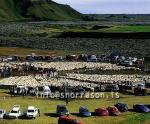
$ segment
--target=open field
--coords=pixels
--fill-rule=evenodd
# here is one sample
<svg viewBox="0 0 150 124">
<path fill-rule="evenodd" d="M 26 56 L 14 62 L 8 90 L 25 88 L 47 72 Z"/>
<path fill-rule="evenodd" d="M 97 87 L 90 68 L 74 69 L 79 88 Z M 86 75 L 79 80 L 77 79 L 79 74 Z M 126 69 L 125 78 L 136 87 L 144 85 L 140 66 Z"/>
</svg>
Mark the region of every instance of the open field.
<svg viewBox="0 0 150 124">
<path fill-rule="evenodd" d="M 130 23 L 124 24 L 121 23 L 117 24 L 113 24 L 106 22 L 96 21 L 98 22 L 86 22 L 82 21 L 76 22 L 58 21 L 60 22 L 47 21 L 44 21 L 40 22 L 13 22 L 7 23 L 2 22 L 0 25 L 0 34 L 1 36 L 10 37 L 29 37 L 34 36 L 45 37 L 56 37 L 63 32 L 107 32 L 117 32 L 121 33 L 130 32 L 150 32 L 150 24 L 137 24 L 139 23 L 131 24 Z"/>
<path fill-rule="evenodd" d="M 122 33 L 129 32 L 150 32 L 150 26 L 148 25 L 138 25 L 140 26 L 132 25 L 127 25 L 121 26 L 122 25 L 118 26 L 113 26 L 109 28 L 103 29 L 99 29 L 99 31 L 106 32 L 124 32 Z"/>
<path fill-rule="evenodd" d="M 74 51 L 60 50 L 50 50 L 38 49 L 28 48 L 10 47 L 0 47 L 0 55 L 7 55 L 5 56 L 10 55 L 17 55 L 24 56 L 28 55 L 32 53 L 34 53 L 38 55 L 50 55 L 63 56 L 68 55 L 68 51 L 70 54 L 74 54 L 78 55 L 83 53 L 85 52 L 79 51 Z M 96 52 L 92 52 L 93 54 Z"/>
<path fill-rule="evenodd" d="M 20 54 L 24 55 L 33 52 L 41 54 L 51 54 L 51 53 L 63 55 L 64 54 L 73 53 L 77 54 L 78 53 L 101 54 L 105 54 L 107 55 L 115 51 L 118 51 L 122 53 L 127 56 L 148 57 L 150 56 L 150 34 L 149 36 L 150 29 L 150 25 L 144 25 L 146 24 L 141 25 L 119 24 L 110 24 L 99 22 L 52 22 L 47 21 L 43 22 L 23 22 L 1 23 L 0 26 L 0 48 L 0 55 L 13 54 Z M 144 33 L 134 34 L 137 32 L 142 32 Z M 65 33 L 69 33 L 67 37 L 66 38 Z M 72 32 L 73 33 L 73 37 L 69 34 Z M 30 49 L 23 49 L 25 48 L 32 48 Z M 112 34 L 114 33 L 120 33 L 118 34 Z M 124 34 L 128 32 L 130 34 Z M 11 48 L 5 48 L 9 46 Z M 21 48 L 15 48 L 19 46 Z"/>
<path fill-rule="evenodd" d="M 149 124 L 150 120 L 150 113 L 148 114 L 136 113 L 131 111 L 123 113 L 120 116 L 116 117 L 111 116 L 107 117 L 100 117 L 94 116 L 86 118 L 82 117 L 78 117 L 78 112 L 79 106 L 87 106 L 92 112 L 96 109 L 94 108 L 103 107 L 107 107 L 113 105 L 117 102 L 126 102 L 131 110 L 133 104 L 140 103 L 148 104 L 150 103 L 150 99 L 149 96 L 140 96 L 124 95 L 120 94 L 120 98 L 118 99 L 102 99 L 76 100 L 71 101 L 68 106 L 69 109 L 71 114 L 70 116 L 72 116 L 84 121 L 85 123 L 86 124 L 133 124 Z M 42 99 L 38 99 L 31 97 L 9 97 L 4 100 L 3 99 L 1 96 L 0 103 L 0 108 L 3 108 L 7 110 L 7 111 L 11 110 L 11 108 L 14 104 L 18 104 L 21 105 L 22 109 L 24 110 L 26 109 L 28 105 L 34 105 L 40 108 L 41 112 L 41 117 L 39 117 L 35 120 L 27 120 L 23 119 L 13 120 L 0 120 L 0 123 L 3 124 L 42 124 L 40 123 L 49 124 L 57 124 L 57 121 L 58 117 L 56 117 L 55 113 L 57 104 L 65 104 L 65 101 L 55 100 L 48 99 L 50 100 Z M 8 95 L 4 92 L 6 92 L 5 90 L 1 90 L 0 96 Z"/>
<path fill-rule="evenodd" d="M 34 53 L 38 55 L 57 55 L 78 54 L 85 53 L 90 54 L 103 55 L 101 54 L 109 55 L 113 52 L 117 51 L 121 53 L 126 56 L 130 56 L 142 58 L 150 58 L 150 38 L 148 34 L 150 34 L 150 24 L 124 24 L 118 23 L 112 24 L 107 22 L 103 24 L 102 22 L 63 22 L 59 23 L 49 22 L 14 22 L 10 23 L 0 23 L 0 55 L 19 55 L 24 56 L 29 54 Z M 118 102 L 123 102 L 127 103 L 130 109 L 132 109 L 133 104 L 140 103 L 146 104 L 150 104 L 150 96 L 136 96 L 125 94 L 127 95 L 120 94 L 120 99 L 114 99 L 110 98 L 106 99 L 95 99 L 73 100 L 69 103 L 68 107 L 72 116 L 79 119 L 84 121 L 87 124 L 150 124 L 150 113 L 146 114 L 138 113 L 131 111 L 124 113 L 117 117 L 99 117 L 93 116 L 89 118 L 79 117 L 77 113 L 80 106 L 86 106 L 93 112 L 95 108 L 102 107 L 107 107 L 113 105 Z M 17 119 L 19 120 L 0 120 L 0 124 L 57 124 L 58 117 L 56 117 L 55 113 L 57 104 L 65 104 L 65 102 L 60 100 L 44 99 L 32 97 L 11 97 L 6 90 L 0 90 L 0 107 L 10 111 L 13 105 L 17 104 L 21 105 L 21 107 L 24 111 L 28 105 L 34 105 L 41 109 L 41 117 L 39 117 L 35 120 Z M 104 77 L 104 72 L 93 70 L 94 72 L 87 70 L 79 75 L 75 74 L 70 76 L 72 78 L 80 78 L 80 80 L 85 80 L 84 78 L 91 80 L 98 79 L 97 75 L 102 73 L 101 77 Z M 115 38 L 110 36 L 106 37 L 101 37 L 99 33 L 105 33 L 106 36 L 108 32 L 109 33 L 119 33 L 123 34 L 128 33 L 132 35 L 132 33 L 140 33 L 143 32 L 146 36 L 145 40 L 143 37 L 134 38 L 135 34 L 130 38 L 122 37 L 124 38 L 118 37 Z M 129 76 L 128 70 L 123 72 L 116 70 L 114 71 L 116 72 L 110 71 L 105 72 L 108 79 L 112 73 L 117 75 L 121 74 Z M 77 35 L 73 37 L 65 37 L 64 33 L 68 32 L 78 33 L 84 37 L 82 38 Z M 69 67 L 67 62 L 67 64 L 63 65 L 67 71 L 65 73 L 70 69 L 67 68 L 75 68 L 77 65 L 74 64 Z M 132 73 L 136 76 L 142 73 L 142 77 L 144 74 L 141 72 L 131 72 L 130 77 Z M 83 36 L 86 32 L 90 34 L 90 38 Z M 57 82 L 57 84 L 61 84 L 63 82 L 67 82 L 64 79 Z M 55 66 L 48 63 L 43 66 Z M 99 37 L 95 37 L 91 33 L 95 33 Z M 112 78 L 115 80 L 118 80 L 117 76 Z M 59 67 L 60 63 L 56 66 L 60 69 L 63 67 Z M 145 63 L 150 68 L 149 62 Z M 4 100 L 3 96 L 7 96 L 5 100 Z M 76 81 L 74 82 L 77 84 L 80 82 Z M 86 73 L 89 76 L 85 76 Z M 8 83 L 7 79 L 5 83 Z M 54 83 L 54 80 L 51 81 Z M 75 71 L 79 71 L 78 69 Z M 8 80 L 11 82 L 12 80 Z"/>
<path fill-rule="evenodd" d="M 27 48 L 23 48 L 11 47 L 7 48 L 9 47 L 0 47 L 0 55 L 16 55 L 25 56 L 29 54 L 34 53 L 38 55 L 65 55 L 65 51 L 57 50 L 53 51 L 49 50 L 43 50 L 37 49 Z"/>
<path fill-rule="evenodd" d="M 150 15 L 84 15 L 79 13 L 67 5 L 58 4 L 50 0 L 46 0 L 45 2 L 35 0 L 31 0 L 32 4 L 28 6 L 28 0 L 19 0 L 24 2 L 23 3 L 17 2 L 18 0 L 0 0 L 0 52 L 0 56 L 6 55 L 14 55 L 25 56 L 32 53 L 39 55 L 48 55 L 65 56 L 69 54 L 77 54 L 101 55 L 105 55 L 109 56 L 111 53 L 118 52 L 127 57 L 136 57 L 145 60 L 143 67 L 150 68 Z M 130 67 L 120 66 L 110 63 L 104 63 L 96 62 L 98 63 L 82 62 L 63 62 L 33 62 L 29 63 L 31 69 L 16 65 L 22 64 L 24 62 L 1 62 L 0 65 L 3 68 L 0 71 L 0 83 L 0 87 L 6 87 L 20 85 L 33 87 L 46 85 L 51 86 L 51 92 L 55 91 L 63 92 L 66 83 L 68 86 L 75 87 L 70 90 L 80 90 L 75 88 L 76 87 L 82 88 L 83 85 L 87 92 L 85 93 L 101 91 L 94 89 L 99 88 L 100 84 L 106 85 L 108 83 L 115 84 L 124 82 L 131 83 L 149 83 L 150 76 L 149 72 L 144 72 L 137 67 Z M 150 88 L 146 87 L 148 91 L 148 95 L 142 96 L 137 96 L 133 95 L 134 89 L 125 92 L 121 86 L 119 98 L 112 96 L 111 92 L 105 92 L 105 98 L 93 99 L 79 99 L 71 100 L 67 106 L 70 112 L 70 116 L 77 118 L 87 124 L 150 124 L 150 113 L 147 114 L 134 112 L 132 108 L 134 104 L 150 104 Z M 22 110 L 25 111 L 28 106 L 32 105 L 40 109 L 41 116 L 34 119 L 20 119 L 12 120 L 6 119 L 0 120 L 0 124 L 57 124 L 58 118 L 56 115 L 56 106 L 59 104 L 65 104 L 65 101 L 59 99 L 41 98 L 30 96 L 12 96 L 8 93 L 9 91 L 4 89 L 0 89 L 0 108 L 5 109 L 8 113 L 14 105 L 20 105 Z M 87 106 L 92 113 L 96 108 L 112 106 L 118 102 L 125 102 L 129 107 L 129 111 L 117 116 L 100 117 L 92 115 L 91 117 L 80 117 L 78 113 L 80 106 Z M 26 20 L 35 20 L 30 23 Z M 50 21 L 40 21 L 42 20 L 52 20 Z M 1 22 L 2 21 L 11 21 L 9 22 Z M 65 21 L 57 21 L 59 20 L 67 20 Z M 27 6 L 22 9 L 22 6 Z M 12 21 L 19 21 L 17 22 L 10 22 Z M 8 72 L 13 70 L 13 72 Z"/>
</svg>

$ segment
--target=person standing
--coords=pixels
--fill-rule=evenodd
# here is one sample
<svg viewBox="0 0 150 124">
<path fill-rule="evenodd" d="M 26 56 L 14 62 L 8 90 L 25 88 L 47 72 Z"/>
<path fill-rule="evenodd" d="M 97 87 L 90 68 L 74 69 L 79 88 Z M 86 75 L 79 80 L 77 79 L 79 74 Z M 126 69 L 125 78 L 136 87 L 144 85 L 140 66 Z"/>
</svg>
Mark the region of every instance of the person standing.
<svg viewBox="0 0 150 124">
<path fill-rule="evenodd" d="M 40 109 L 38 109 L 38 112 L 40 118 Z"/>
</svg>

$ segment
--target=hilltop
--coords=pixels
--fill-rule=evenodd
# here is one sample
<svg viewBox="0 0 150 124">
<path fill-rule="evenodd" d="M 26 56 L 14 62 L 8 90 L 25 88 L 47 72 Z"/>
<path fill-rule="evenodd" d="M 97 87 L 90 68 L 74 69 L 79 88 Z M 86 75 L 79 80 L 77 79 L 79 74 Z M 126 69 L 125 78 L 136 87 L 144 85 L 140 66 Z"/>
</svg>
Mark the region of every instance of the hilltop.
<svg viewBox="0 0 150 124">
<path fill-rule="evenodd" d="M 11 21 L 28 20 L 61 20 L 65 21 L 72 20 L 81 20 L 82 18 L 82 14 L 78 12 L 72 8 L 68 5 L 59 4 L 50 0 L 0 0 L 0 21 Z"/>
</svg>

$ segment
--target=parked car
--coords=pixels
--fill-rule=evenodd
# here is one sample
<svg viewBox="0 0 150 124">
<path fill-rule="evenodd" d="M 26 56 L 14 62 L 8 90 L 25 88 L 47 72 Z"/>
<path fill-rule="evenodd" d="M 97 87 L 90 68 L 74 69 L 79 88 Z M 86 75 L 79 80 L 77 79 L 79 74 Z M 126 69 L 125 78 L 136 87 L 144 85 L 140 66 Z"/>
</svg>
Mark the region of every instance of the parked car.
<svg viewBox="0 0 150 124">
<path fill-rule="evenodd" d="M 99 109 L 95 109 L 95 115 L 100 116 L 109 116 L 109 113 L 107 109 L 105 108 L 97 108 Z"/>
<path fill-rule="evenodd" d="M 48 95 L 52 92 L 51 91 L 49 87 L 50 86 L 44 86 L 43 91 L 43 95 L 47 96 Z"/>
<path fill-rule="evenodd" d="M 145 86 L 145 84 L 140 83 L 136 85 L 134 89 L 134 94 L 137 95 L 147 95 L 148 94 L 147 90 Z"/>
<path fill-rule="evenodd" d="M 127 104 L 123 103 L 118 103 L 114 105 L 116 108 L 117 106 L 117 108 L 120 112 L 124 112 L 128 111 L 128 107 Z"/>
<path fill-rule="evenodd" d="M 150 109 L 150 104 L 149 104 L 144 105 Z"/>
<path fill-rule="evenodd" d="M 130 60 L 124 60 L 126 61 L 122 61 L 121 60 L 120 65 L 125 66 L 133 66 L 133 62 Z"/>
<path fill-rule="evenodd" d="M 82 54 L 78 56 L 78 60 L 81 61 L 87 61 L 88 59 L 88 55 L 86 54 Z"/>
<path fill-rule="evenodd" d="M 10 112 L 9 114 L 8 112 L 8 118 L 15 118 L 13 119 L 18 118 L 22 116 L 22 113 L 19 105 L 14 105 L 11 111 Z"/>
<path fill-rule="evenodd" d="M 146 88 L 150 88 L 150 81 L 148 82 L 146 82 L 145 85 Z"/>
<path fill-rule="evenodd" d="M 110 92 L 118 92 L 119 90 L 119 86 L 115 84 L 108 84 L 110 85 L 106 85 L 105 90 L 105 91 Z"/>
<path fill-rule="evenodd" d="M 107 61 L 107 56 L 105 55 L 100 55 L 99 57 L 98 55 L 98 60 L 99 62 L 103 62 Z"/>
<path fill-rule="evenodd" d="M 59 118 L 58 123 L 59 124 L 85 124 L 83 122 L 71 117 L 63 116 Z"/>
<path fill-rule="evenodd" d="M 56 112 L 59 117 L 62 116 L 69 116 L 69 112 L 66 106 L 64 105 L 57 105 L 57 107 Z"/>
<path fill-rule="evenodd" d="M 107 108 L 107 109 L 109 113 L 109 115 L 116 116 L 120 115 L 120 111 L 114 106 L 111 106 Z"/>
<path fill-rule="evenodd" d="M 71 91 L 79 94 L 79 96 L 83 94 L 85 94 L 86 91 L 85 90 L 83 87 L 75 87 L 71 88 Z"/>
<path fill-rule="evenodd" d="M 0 109 L 0 119 L 3 119 L 6 113 L 6 111 L 2 109 Z"/>
<path fill-rule="evenodd" d="M 150 112 L 150 109 L 146 106 L 143 104 L 137 104 L 133 105 L 133 107 L 134 111 L 142 113 L 146 113 Z"/>
<path fill-rule="evenodd" d="M 49 86 L 41 86 L 37 87 L 37 89 L 36 94 L 40 95 L 47 96 L 51 93 L 51 90 Z"/>
<path fill-rule="evenodd" d="M 25 114 L 26 117 L 29 118 L 34 118 L 35 119 L 37 117 L 38 113 L 38 109 L 33 106 L 28 106 L 27 112 Z"/>
<path fill-rule="evenodd" d="M 87 107 L 81 106 L 79 109 L 79 114 L 82 116 L 87 117 L 91 116 L 91 112 L 89 111 Z"/>
<path fill-rule="evenodd" d="M 76 55 L 67 55 L 66 58 L 67 61 L 76 61 L 78 58 L 78 56 Z"/>
<path fill-rule="evenodd" d="M 26 93 L 26 87 L 21 85 L 15 85 L 17 86 L 12 86 L 10 89 L 10 94 L 15 95 L 21 95 Z"/>
<path fill-rule="evenodd" d="M 96 55 L 89 55 L 87 61 L 88 62 L 97 62 L 97 58 Z"/>
</svg>

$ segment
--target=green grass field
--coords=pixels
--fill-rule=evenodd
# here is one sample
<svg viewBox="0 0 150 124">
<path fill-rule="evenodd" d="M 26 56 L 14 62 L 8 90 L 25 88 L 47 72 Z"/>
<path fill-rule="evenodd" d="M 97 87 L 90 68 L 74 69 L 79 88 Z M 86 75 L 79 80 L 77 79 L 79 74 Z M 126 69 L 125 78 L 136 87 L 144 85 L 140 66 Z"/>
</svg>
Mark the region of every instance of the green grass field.
<svg viewBox="0 0 150 124">
<path fill-rule="evenodd" d="M 119 33 L 126 33 L 135 32 L 133 33 L 138 32 L 150 32 L 150 25 L 107 25 L 107 24 L 103 26 L 106 26 L 106 28 L 102 28 L 101 29 L 102 24 L 97 25 L 101 28 L 94 29 L 93 28 L 94 26 L 98 26 L 96 25 L 91 25 L 93 26 L 89 25 L 73 26 L 67 26 L 69 27 L 65 26 L 67 27 L 61 26 L 60 27 L 56 26 L 57 27 L 53 26 L 48 28 L 46 28 L 43 30 L 38 32 L 47 32 L 49 34 L 55 32 L 55 33 L 60 32 L 66 31 L 67 32 L 107 32 L 112 33 L 110 32 L 116 33 L 114 32 Z"/>
<path fill-rule="evenodd" d="M 136 26 L 135 25 L 129 26 L 125 25 L 121 26 L 122 25 L 118 26 L 120 25 L 116 26 L 112 26 L 112 27 L 100 30 L 100 31 L 107 32 L 119 32 L 120 34 L 120 32 L 124 33 L 129 32 L 150 32 L 150 25 L 146 25 Z"/>
<path fill-rule="evenodd" d="M 130 109 L 132 109 L 133 104 L 140 103 L 149 104 L 150 102 L 150 97 L 148 96 L 140 96 L 124 95 L 120 94 L 120 98 L 118 99 L 101 99 L 81 100 L 74 100 L 69 103 L 68 108 L 71 114 L 70 116 L 77 118 L 85 122 L 85 124 L 149 124 L 150 122 L 150 113 L 146 114 L 138 113 L 131 111 L 123 113 L 121 113 L 121 115 L 116 117 L 112 116 L 106 117 L 102 117 L 94 116 L 86 118 L 82 117 L 78 117 L 78 110 L 80 106 L 87 106 L 90 110 L 92 112 L 96 109 L 94 108 L 102 107 L 106 107 L 111 106 L 118 102 L 123 102 L 127 103 Z M 31 97 L 9 97 L 4 100 L 2 96 L 6 95 L 5 90 L 1 90 L 0 95 L 0 108 L 3 108 L 7 110 L 8 111 L 10 111 L 13 105 L 19 104 L 24 111 L 26 109 L 28 105 L 33 105 L 41 109 L 41 117 L 37 117 L 37 119 L 33 120 L 20 119 L 14 120 L 0 120 L 0 124 L 42 124 L 40 123 L 47 124 L 57 124 L 58 117 L 56 117 L 55 113 L 57 104 L 65 104 L 65 101 L 55 100 L 48 99 L 50 100 L 43 99 L 39 99 Z"/>
</svg>

